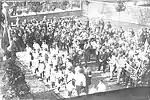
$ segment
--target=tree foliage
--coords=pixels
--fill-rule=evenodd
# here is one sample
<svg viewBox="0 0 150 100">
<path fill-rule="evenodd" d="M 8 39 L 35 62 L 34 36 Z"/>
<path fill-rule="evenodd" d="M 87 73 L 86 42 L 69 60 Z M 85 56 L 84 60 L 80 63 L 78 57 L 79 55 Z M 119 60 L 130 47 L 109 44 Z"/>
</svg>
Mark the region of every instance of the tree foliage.
<svg viewBox="0 0 150 100">
<path fill-rule="evenodd" d="M 12 60 L 10 59 L 6 61 L 4 65 L 4 69 L 5 73 L 3 80 L 4 80 L 6 84 L 3 90 L 4 96 L 5 99 L 8 100 L 9 100 L 15 97 L 19 97 L 19 98 L 23 96 L 27 96 L 25 95 L 30 94 L 30 88 L 27 84 L 25 80 L 25 75 L 22 71 L 20 67 L 17 65 L 15 60 Z"/>
</svg>

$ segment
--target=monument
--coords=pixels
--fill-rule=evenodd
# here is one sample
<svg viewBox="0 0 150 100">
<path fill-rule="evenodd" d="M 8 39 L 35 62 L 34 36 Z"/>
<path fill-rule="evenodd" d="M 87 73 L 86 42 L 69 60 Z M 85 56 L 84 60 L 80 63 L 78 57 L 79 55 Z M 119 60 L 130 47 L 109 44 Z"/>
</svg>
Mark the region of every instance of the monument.
<svg viewBox="0 0 150 100">
<path fill-rule="evenodd" d="M 4 2 L 5 3 L 1 2 L 0 3 L 1 6 L 0 11 L 0 20 L 1 18 L 0 23 L 0 61 L 3 61 L 4 54 L 5 52 L 3 47 L 6 45 L 2 43 L 4 42 L 2 42 L 4 37 L 4 26 L 7 25 L 7 16 L 8 8 L 8 4 Z"/>
</svg>

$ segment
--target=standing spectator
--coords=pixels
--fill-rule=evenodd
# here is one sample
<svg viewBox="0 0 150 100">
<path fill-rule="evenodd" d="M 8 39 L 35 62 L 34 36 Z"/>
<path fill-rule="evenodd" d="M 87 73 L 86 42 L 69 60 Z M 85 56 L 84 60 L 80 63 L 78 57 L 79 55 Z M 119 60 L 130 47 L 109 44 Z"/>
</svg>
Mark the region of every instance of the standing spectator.
<svg viewBox="0 0 150 100">
<path fill-rule="evenodd" d="M 112 28 L 112 26 L 110 22 L 108 22 L 106 28 L 106 30 L 108 30 Z"/>
<path fill-rule="evenodd" d="M 120 82 L 120 80 L 122 73 L 123 69 L 125 66 L 126 62 L 125 55 L 120 55 L 119 60 L 119 65 L 116 67 L 118 67 L 117 70 L 118 68 L 117 73 L 117 84 L 121 83 Z"/>
<path fill-rule="evenodd" d="M 47 50 L 48 52 L 48 44 L 47 46 L 46 41 L 43 41 L 42 44 L 42 46 L 41 46 L 43 50 Z"/>
<path fill-rule="evenodd" d="M 101 19 L 100 22 L 100 31 L 101 33 L 105 30 L 104 29 L 105 24 L 103 19 Z"/>
<path fill-rule="evenodd" d="M 115 53 L 111 55 L 113 56 L 111 57 L 109 62 L 110 70 L 110 80 L 113 79 L 113 74 L 116 67 L 117 61 L 116 56 L 115 58 Z"/>
<path fill-rule="evenodd" d="M 107 60 L 107 52 L 105 50 L 107 49 L 103 49 L 103 50 L 100 60 L 99 58 L 100 63 L 99 68 L 100 71 L 101 67 L 104 68 L 102 70 L 104 74 L 106 70 Z"/>
<path fill-rule="evenodd" d="M 70 67 L 67 68 L 66 77 L 66 87 L 68 92 L 68 96 L 72 96 L 72 93 L 75 88 L 75 83 L 74 76 L 75 78 L 74 74 L 75 75 L 72 71 L 72 68 Z"/>
<path fill-rule="evenodd" d="M 33 47 L 36 53 L 37 51 L 38 53 L 39 48 L 40 50 L 40 45 L 34 41 L 33 43 Z"/>
<path fill-rule="evenodd" d="M 84 74 L 83 75 L 82 70 L 78 65 L 75 70 L 75 83 L 76 89 L 78 96 L 79 96 L 83 89 L 84 90 L 85 90 L 86 84 L 86 78 Z M 79 79 L 79 77 L 80 77 L 80 78 Z"/>
<path fill-rule="evenodd" d="M 86 78 L 86 94 L 88 94 L 89 90 L 89 86 L 91 85 L 92 73 L 89 67 L 87 66 L 86 66 L 82 69 L 84 69 L 84 74 Z"/>
<path fill-rule="evenodd" d="M 87 65 L 87 61 L 88 62 L 90 58 L 89 59 L 90 51 L 89 53 L 90 49 L 90 45 L 88 41 L 87 41 L 85 45 L 84 46 L 84 51 L 85 49 L 84 53 L 84 57 L 85 65 Z"/>
<path fill-rule="evenodd" d="M 39 57 L 40 55 L 39 60 L 39 64 L 38 68 L 39 70 L 40 78 L 43 78 L 44 76 L 44 72 L 45 66 L 46 68 L 44 61 L 45 63 L 45 58 L 43 57 L 41 53 L 40 53 Z"/>
<path fill-rule="evenodd" d="M 106 86 L 102 80 L 99 80 L 99 82 L 97 86 L 98 90 L 97 88 L 97 92 L 105 92 L 107 88 L 106 87 Z"/>
</svg>

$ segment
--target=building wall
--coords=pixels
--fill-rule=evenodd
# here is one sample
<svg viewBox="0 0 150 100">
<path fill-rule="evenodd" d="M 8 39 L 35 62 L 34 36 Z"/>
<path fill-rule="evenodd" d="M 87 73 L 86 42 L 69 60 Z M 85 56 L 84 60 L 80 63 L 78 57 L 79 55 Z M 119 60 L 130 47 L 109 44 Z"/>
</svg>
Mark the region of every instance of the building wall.
<svg viewBox="0 0 150 100">
<path fill-rule="evenodd" d="M 128 4 L 127 6 L 126 4 L 126 10 L 121 12 L 116 12 L 115 6 L 116 8 L 117 4 L 115 3 L 99 2 L 98 2 L 93 1 L 88 4 L 90 5 L 83 4 L 83 6 L 82 6 L 84 11 L 83 15 L 88 16 L 90 18 L 96 17 L 105 19 L 109 19 L 113 20 L 126 22 L 138 24 L 146 25 L 150 23 L 150 7 L 145 7 L 135 6 L 129 3 Z"/>
</svg>

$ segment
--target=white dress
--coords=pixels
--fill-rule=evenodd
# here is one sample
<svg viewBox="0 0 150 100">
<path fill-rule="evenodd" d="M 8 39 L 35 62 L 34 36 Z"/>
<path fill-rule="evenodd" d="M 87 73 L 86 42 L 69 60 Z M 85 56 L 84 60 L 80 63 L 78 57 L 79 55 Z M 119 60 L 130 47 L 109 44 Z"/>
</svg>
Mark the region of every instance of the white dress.
<svg viewBox="0 0 150 100">
<path fill-rule="evenodd" d="M 34 58 L 33 63 L 33 64 L 32 68 L 33 74 L 38 67 L 39 65 L 38 53 L 33 53 Z"/>
<path fill-rule="evenodd" d="M 50 81 L 52 82 L 56 82 L 56 71 L 55 73 L 54 68 L 51 69 Z"/>
<path fill-rule="evenodd" d="M 43 63 L 39 63 L 38 70 L 39 68 L 39 73 L 42 73 L 44 71 L 45 67 L 44 61 L 44 57 L 42 57 L 40 58 L 40 62 L 44 62 Z"/>
<path fill-rule="evenodd" d="M 50 76 L 51 68 L 49 64 L 50 63 L 45 63 L 46 66 L 45 71 L 45 77 L 48 78 Z"/>
<path fill-rule="evenodd" d="M 74 73 L 72 72 L 68 72 L 67 75 L 68 76 L 67 79 L 67 83 L 66 88 L 67 86 L 67 91 L 74 91 L 72 90 L 76 87 L 74 85 L 73 87 L 72 81 L 74 78 Z"/>
</svg>

